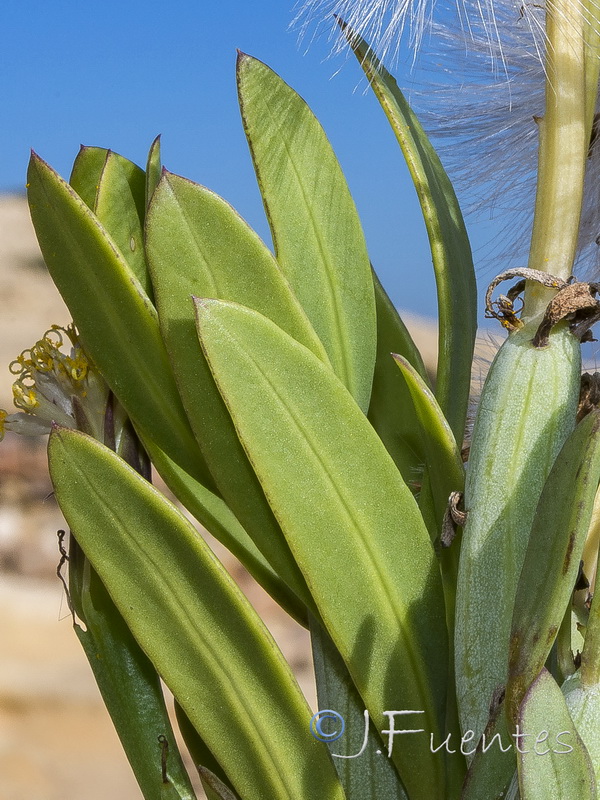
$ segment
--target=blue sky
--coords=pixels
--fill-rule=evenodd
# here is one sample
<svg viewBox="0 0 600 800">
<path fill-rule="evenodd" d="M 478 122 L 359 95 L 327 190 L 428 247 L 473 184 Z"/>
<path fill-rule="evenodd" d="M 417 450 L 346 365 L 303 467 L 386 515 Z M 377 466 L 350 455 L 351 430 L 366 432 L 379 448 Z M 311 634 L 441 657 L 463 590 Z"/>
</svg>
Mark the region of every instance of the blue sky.
<svg viewBox="0 0 600 800">
<path fill-rule="evenodd" d="M 200 0 L 143 1 L 89 0 L 4 0 L 0 9 L 0 83 L 4 123 L 0 129 L 0 191 L 23 191 L 30 147 L 66 177 L 80 144 L 107 146 L 143 165 L 150 142 L 160 132 L 165 167 L 219 191 L 268 241 L 268 233 L 239 116 L 235 83 L 236 47 L 266 62 L 305 98 L 325 128 L 345 172 L 363 222 L 372 260 L 396 305 L 430 317 L 436 314 L 435 292 L 426 237 L 415 195 L 396 143 L 374 98 L 366 91 L 357 64 L 343 57 L 327 58 L 330 48 L 325 36 L 308 45 L 298 43 L 298 32 L 288 30 L 294 14 L 290 0 L 231 0 L 212 5 Z M 475 249 L 488 235 L 484 225 L 470 223 Z M 407 69 L 400 69 L 400 84 L 410 81 Z"/>
</svg>

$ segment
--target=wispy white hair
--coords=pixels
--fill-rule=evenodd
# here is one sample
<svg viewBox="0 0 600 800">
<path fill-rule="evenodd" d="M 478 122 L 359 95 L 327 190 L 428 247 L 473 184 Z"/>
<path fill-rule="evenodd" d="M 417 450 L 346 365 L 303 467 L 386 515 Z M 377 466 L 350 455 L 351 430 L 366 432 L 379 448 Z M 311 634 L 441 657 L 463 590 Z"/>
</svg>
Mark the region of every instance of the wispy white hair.
<svg viewBox="0 0 600 800">
<path fill-rule="evenodd" d="M 494 215 L 504 227 L 486 254 L 506 266 L 526 262 L 533 216 L 537 167 L 538 133 L 535 117 L 544 114 L 545 11 L 554 0 L 460 0 L 302 0 L 295 20 L 305 35 L 312 25 L 330 27 L 334 53 L 344 50 L 348 44 L 335 20 L 338 16 L 367 41 L 381 60 L 395 63 L 403 38 L 415 51 L 423 43 L 419 58 L 420 76 L 411 77 L 410 100 L 440 152 L 443 161 L 468 211 Z M 600 273 L 600 135 L 588 158 L 577 266 L 579 273 Z M 580 0 L 573 0 L 584 18 L 596 17 Z"/>
<path fill-rule="evenodd" d="M 526 262 L 532 224 L 536 186 L 538 143 L 538 128 L 535 118 L 544 114 L 545 75 L 542 56 L 545 46 L 543 31 L 544 10 L 537 5 L 529 8 L 527 15 L 514 18 L 512 4 L 500 0 L 496 5 L 497 41 L 472 37 L 465 32 L 432 23 L 436 45 L 436 57 L 424 89 L 411 91 L 411 100 L 440 154 L 467 211 L 497 219 L 503 228 L 486 255 L 507 267 Z M 576 270 L 580 276 L 598 275 L 600 263 L 600 136 L 590 148 L 587 164 Z M 502 64 L 502 75 L 496 80 L 490 71 L 490 63 Z M 441 72 L 444 83 L 435 78 Z"/>
<path fill-rule="evenodd" d="M 366 40 L 380 60 L 391 65 L 396 61 L 402 41 L 406 39 L 415 53 L 419 48 L 426 33 L 435 29 L 435 24 L 452 17 L 457 20 L 461 29 L 470 37 L 486 44 L 489 53 L 502 57 L 502 21 L 497 12 L 498 0 L 391 0 L 305 0 L 297 5 L 297 16 L 292 24 L 300 27 L 303 35 L 315 24 L 317 29 L 329 27 L 334 53 L 343 50 L 348 44 L 337 24 L 337 18 L 341 19 L 356 33 Z M 529 14 L 530 8 L 539 8 L 539 4 L 520 0 L 501 0 L 502 13 L 510 9 L 513 21 L 521 19 L 526 21 L 532 41 L 537 42 L 543 34 L 543 26 L 539 28 L 538 16 Z"/>
</svg>

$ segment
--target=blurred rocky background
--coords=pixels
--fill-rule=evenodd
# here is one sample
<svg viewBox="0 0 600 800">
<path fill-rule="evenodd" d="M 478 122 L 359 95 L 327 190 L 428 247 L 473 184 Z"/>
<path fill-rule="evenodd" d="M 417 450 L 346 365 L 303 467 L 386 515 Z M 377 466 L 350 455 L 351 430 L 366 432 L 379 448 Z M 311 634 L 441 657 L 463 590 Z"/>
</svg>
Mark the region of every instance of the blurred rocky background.
<svg viewBox="0 0 600 800">
<path fill-rule="evenodd" d="M 58 562 L 57 530 L 65 526 L 54 500 L 46 466 L 45 439 L 25 439 L 8 433 L 0 448 L 0 800 L 138 800 L 142 797 L 102 704 L 89 667 L 75 635 L 61 585 L 55 574 Z M 68 324 L 70 317 L 50 279 L 38 250 L 23 196 L 0 196 L 0 408 L 12 410 L 10 361 L 41 337 L 51 324 Z M 316 705 L 307 632 L 289 620 L 251 580 L 241 566 L 216 543 L 215 549 L 265 620 L 291 664 L 312 706 Z M 406 321 L 421 348 L 427 364 L 433 367 L 436 349 L 435 330 L 429 322 L 407 315 Z"/>
</svg>

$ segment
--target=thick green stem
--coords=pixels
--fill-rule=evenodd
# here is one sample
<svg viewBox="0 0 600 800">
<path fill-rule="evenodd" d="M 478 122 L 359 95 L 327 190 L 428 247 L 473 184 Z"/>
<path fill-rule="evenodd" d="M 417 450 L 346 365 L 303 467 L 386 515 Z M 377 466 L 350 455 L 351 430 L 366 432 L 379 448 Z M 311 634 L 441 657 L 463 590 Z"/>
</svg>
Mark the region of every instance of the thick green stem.
<svg viewBox="0 0 600 800">
<path fill-rule="evenodd" d="M 571 274 L 576 253 L 586 160 L 588 152 L 590 127 L 587 120 L 586 103 L 586 48 L 587 30 L 590 24 L 580 4 L 569 0 L 556 0 L 548 6 L 546 23 L 547 41 L 546 70 L 546 109 L 544 118 L 539 121 L 540 139 L 538 162 L 538 180 L 529 266 L 567 279 Z M 529 282 L 527 288 L 525 302 L 525 316 L 532 317 L 543 311 L 553 291 Z"/>
<path fill-rule="evenodd" d="M 586 16 L 587 22 L 585 33 L 585 81 L 586 103 L 586 130 L 591 132 L 595 113 L 598 93 L 598 85 L 600 73 L 600 11 L 595 0 L 583 0 L 583 12 Z"/>
</svg>

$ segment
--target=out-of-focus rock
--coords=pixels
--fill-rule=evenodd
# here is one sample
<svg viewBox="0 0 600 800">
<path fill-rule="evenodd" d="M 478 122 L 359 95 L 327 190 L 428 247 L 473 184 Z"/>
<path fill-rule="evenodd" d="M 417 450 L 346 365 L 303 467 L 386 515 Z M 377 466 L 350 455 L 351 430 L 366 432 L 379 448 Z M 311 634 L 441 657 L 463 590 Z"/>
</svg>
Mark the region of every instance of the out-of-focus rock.
<svg viewBox="0 0 600 800">
<path fill-rule="evenodd" d="M 141 800 L 141 795 L 108 716 L 100 700 L 91 671 L 71 627 L 71 620 L 59 583 L 0 574 L 0 602 L 2 609 L 2 644 L 0 659 L 0 800 L 104 800 L 109 797 L 121 800 Z"/>
<path fill-rule="evenodd" d="M 7 368 L 9 363 L 24 349 L 30 346 L 54 323 L 65 324 L 70 318 L 67 310 L 48 274 L 39 251 L 30 219 L 25 197 L 11 196 L 0 197 L 0 408 L 12 409 L 11 376 Z"/>
</svg>

